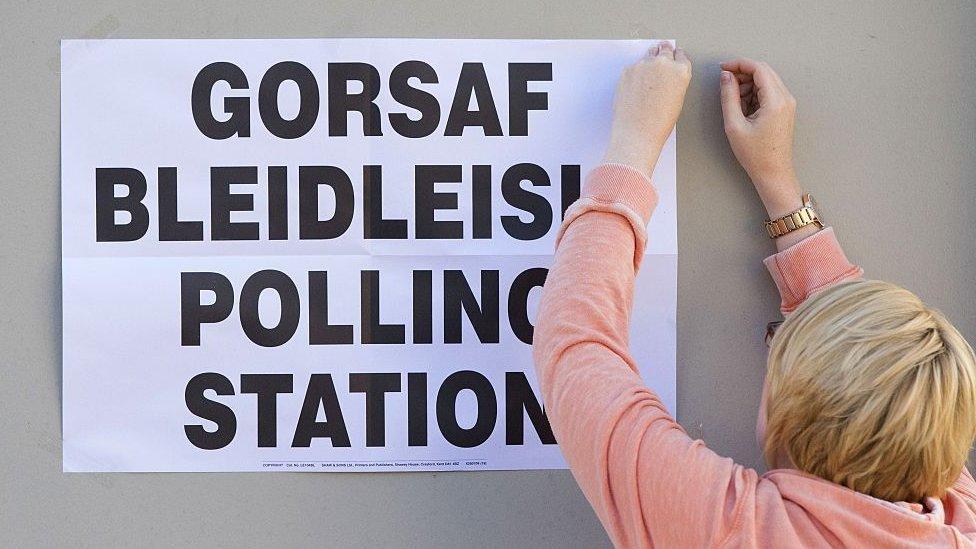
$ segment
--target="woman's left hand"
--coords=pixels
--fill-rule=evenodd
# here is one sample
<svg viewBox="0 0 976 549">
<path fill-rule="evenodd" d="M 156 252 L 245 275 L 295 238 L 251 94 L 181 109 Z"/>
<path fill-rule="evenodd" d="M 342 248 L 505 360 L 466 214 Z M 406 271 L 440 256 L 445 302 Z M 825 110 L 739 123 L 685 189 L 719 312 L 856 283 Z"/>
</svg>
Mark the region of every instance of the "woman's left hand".
<svg viewBox="0 0 976 549">
<path fill-rule="evenodd" d="M 625 164 L 638 169 L 650 178 L 660 153 L 678 118 L 691 77 L 691 61 L 681 48 L 676 49 L 667 41 L 652 47 L 645 57 L 625 69 L 617 86 L 610 142 L 604 158 L 605 162 Z"/>
</svg>

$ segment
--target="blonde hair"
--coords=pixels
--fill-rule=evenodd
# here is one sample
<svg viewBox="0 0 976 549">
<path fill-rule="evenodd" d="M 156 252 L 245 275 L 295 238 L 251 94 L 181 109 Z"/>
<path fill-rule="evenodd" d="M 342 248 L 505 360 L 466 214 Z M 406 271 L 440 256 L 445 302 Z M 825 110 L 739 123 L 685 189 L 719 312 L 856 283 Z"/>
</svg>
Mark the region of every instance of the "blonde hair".
<svg viewBox="0 0 976 549">
<path fill-rule="evenodd" d="M 809 299 L 787 318 L 773 338 L 768 362 L 765 455 L 770 464 L 783 450 L 796 468 L 857 491 L 889 501 L 918 501 L 927 496 L 941 497 L 961 473 L 976 434 L 976 361 L 972 348 L 940 312 L 930 309 L 910 291 L 882 281 L 860 280 L 839 284 Z"/>
</svg>

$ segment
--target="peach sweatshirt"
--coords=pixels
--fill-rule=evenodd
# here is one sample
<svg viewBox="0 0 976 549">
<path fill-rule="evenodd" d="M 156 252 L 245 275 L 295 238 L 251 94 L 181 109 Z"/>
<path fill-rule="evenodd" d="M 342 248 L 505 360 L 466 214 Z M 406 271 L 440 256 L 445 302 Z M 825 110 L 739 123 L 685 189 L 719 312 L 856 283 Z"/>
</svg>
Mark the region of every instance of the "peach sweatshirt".
<svg viewBox="0 0 976 549">
<path fill-rule="evenodd" d="M 879 500 L 796 470 L 773 470 L 762 475 L 710 451 L 701 440 L 692 440 L 642 380 L 628 349 L 629 315 L 632 305 L 634 279 L 646 242 L 645 226 L 658 200 L 651 182 L 639 172 L 624 165 L 604 164 L 589 174 L 580 200 L 568 210 L 557 243 L 556 259 L 546 281 L 535 333 L 534 358 L 549 418 L 562 450 L 580 486 L 615 545 L 621 547 L 800 546 L 917 547 L 922 546 L 976 546 L 976 483 L 966 471 L 942 499 L 928 498 L 922 503 L 895 503 Z M 861 270 L 848 261 L 829 227 L 764 261 L 782 296 L 782 310 L 788 313 L 811 294 L 837 282 L 860 276 Z"/>
</svg>

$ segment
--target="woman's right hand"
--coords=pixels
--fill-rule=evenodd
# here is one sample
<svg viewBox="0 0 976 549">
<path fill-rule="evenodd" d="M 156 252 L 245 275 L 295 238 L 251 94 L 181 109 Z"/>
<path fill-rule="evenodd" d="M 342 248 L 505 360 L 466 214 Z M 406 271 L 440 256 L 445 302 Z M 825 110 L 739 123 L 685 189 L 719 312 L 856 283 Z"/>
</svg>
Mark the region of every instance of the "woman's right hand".
<svg viewBox="0 0 976 549">
<path fill-rule="evenodd" d="M 771 219 L 775 219 L 802 207 L 801 190 L 793 169 L 792 150 L 796 101 L 774 70 L 767 63 L 742 58 L 722 63 L 721 94 L 725 132 L 736 158 L 749 175 Z"/>
</svg>

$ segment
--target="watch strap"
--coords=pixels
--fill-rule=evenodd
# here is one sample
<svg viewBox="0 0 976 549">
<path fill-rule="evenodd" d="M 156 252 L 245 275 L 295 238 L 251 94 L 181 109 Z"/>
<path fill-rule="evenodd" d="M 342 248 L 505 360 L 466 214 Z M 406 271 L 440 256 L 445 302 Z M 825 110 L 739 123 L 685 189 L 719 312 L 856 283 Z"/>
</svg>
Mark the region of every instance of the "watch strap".
<svg viewBox="0 0 976 549">
<path fill-rule="evenodd" d="M 764 226 L 769 237 L 774 239 L 794 231 L 812 224 L 822 228 L 823 225 L 819 218 L 817 213 L 811 205 L 807 194 L 804 197 L 804 206 L 786 215 L 774 220 L 764 220 Z"/>
</svg>

